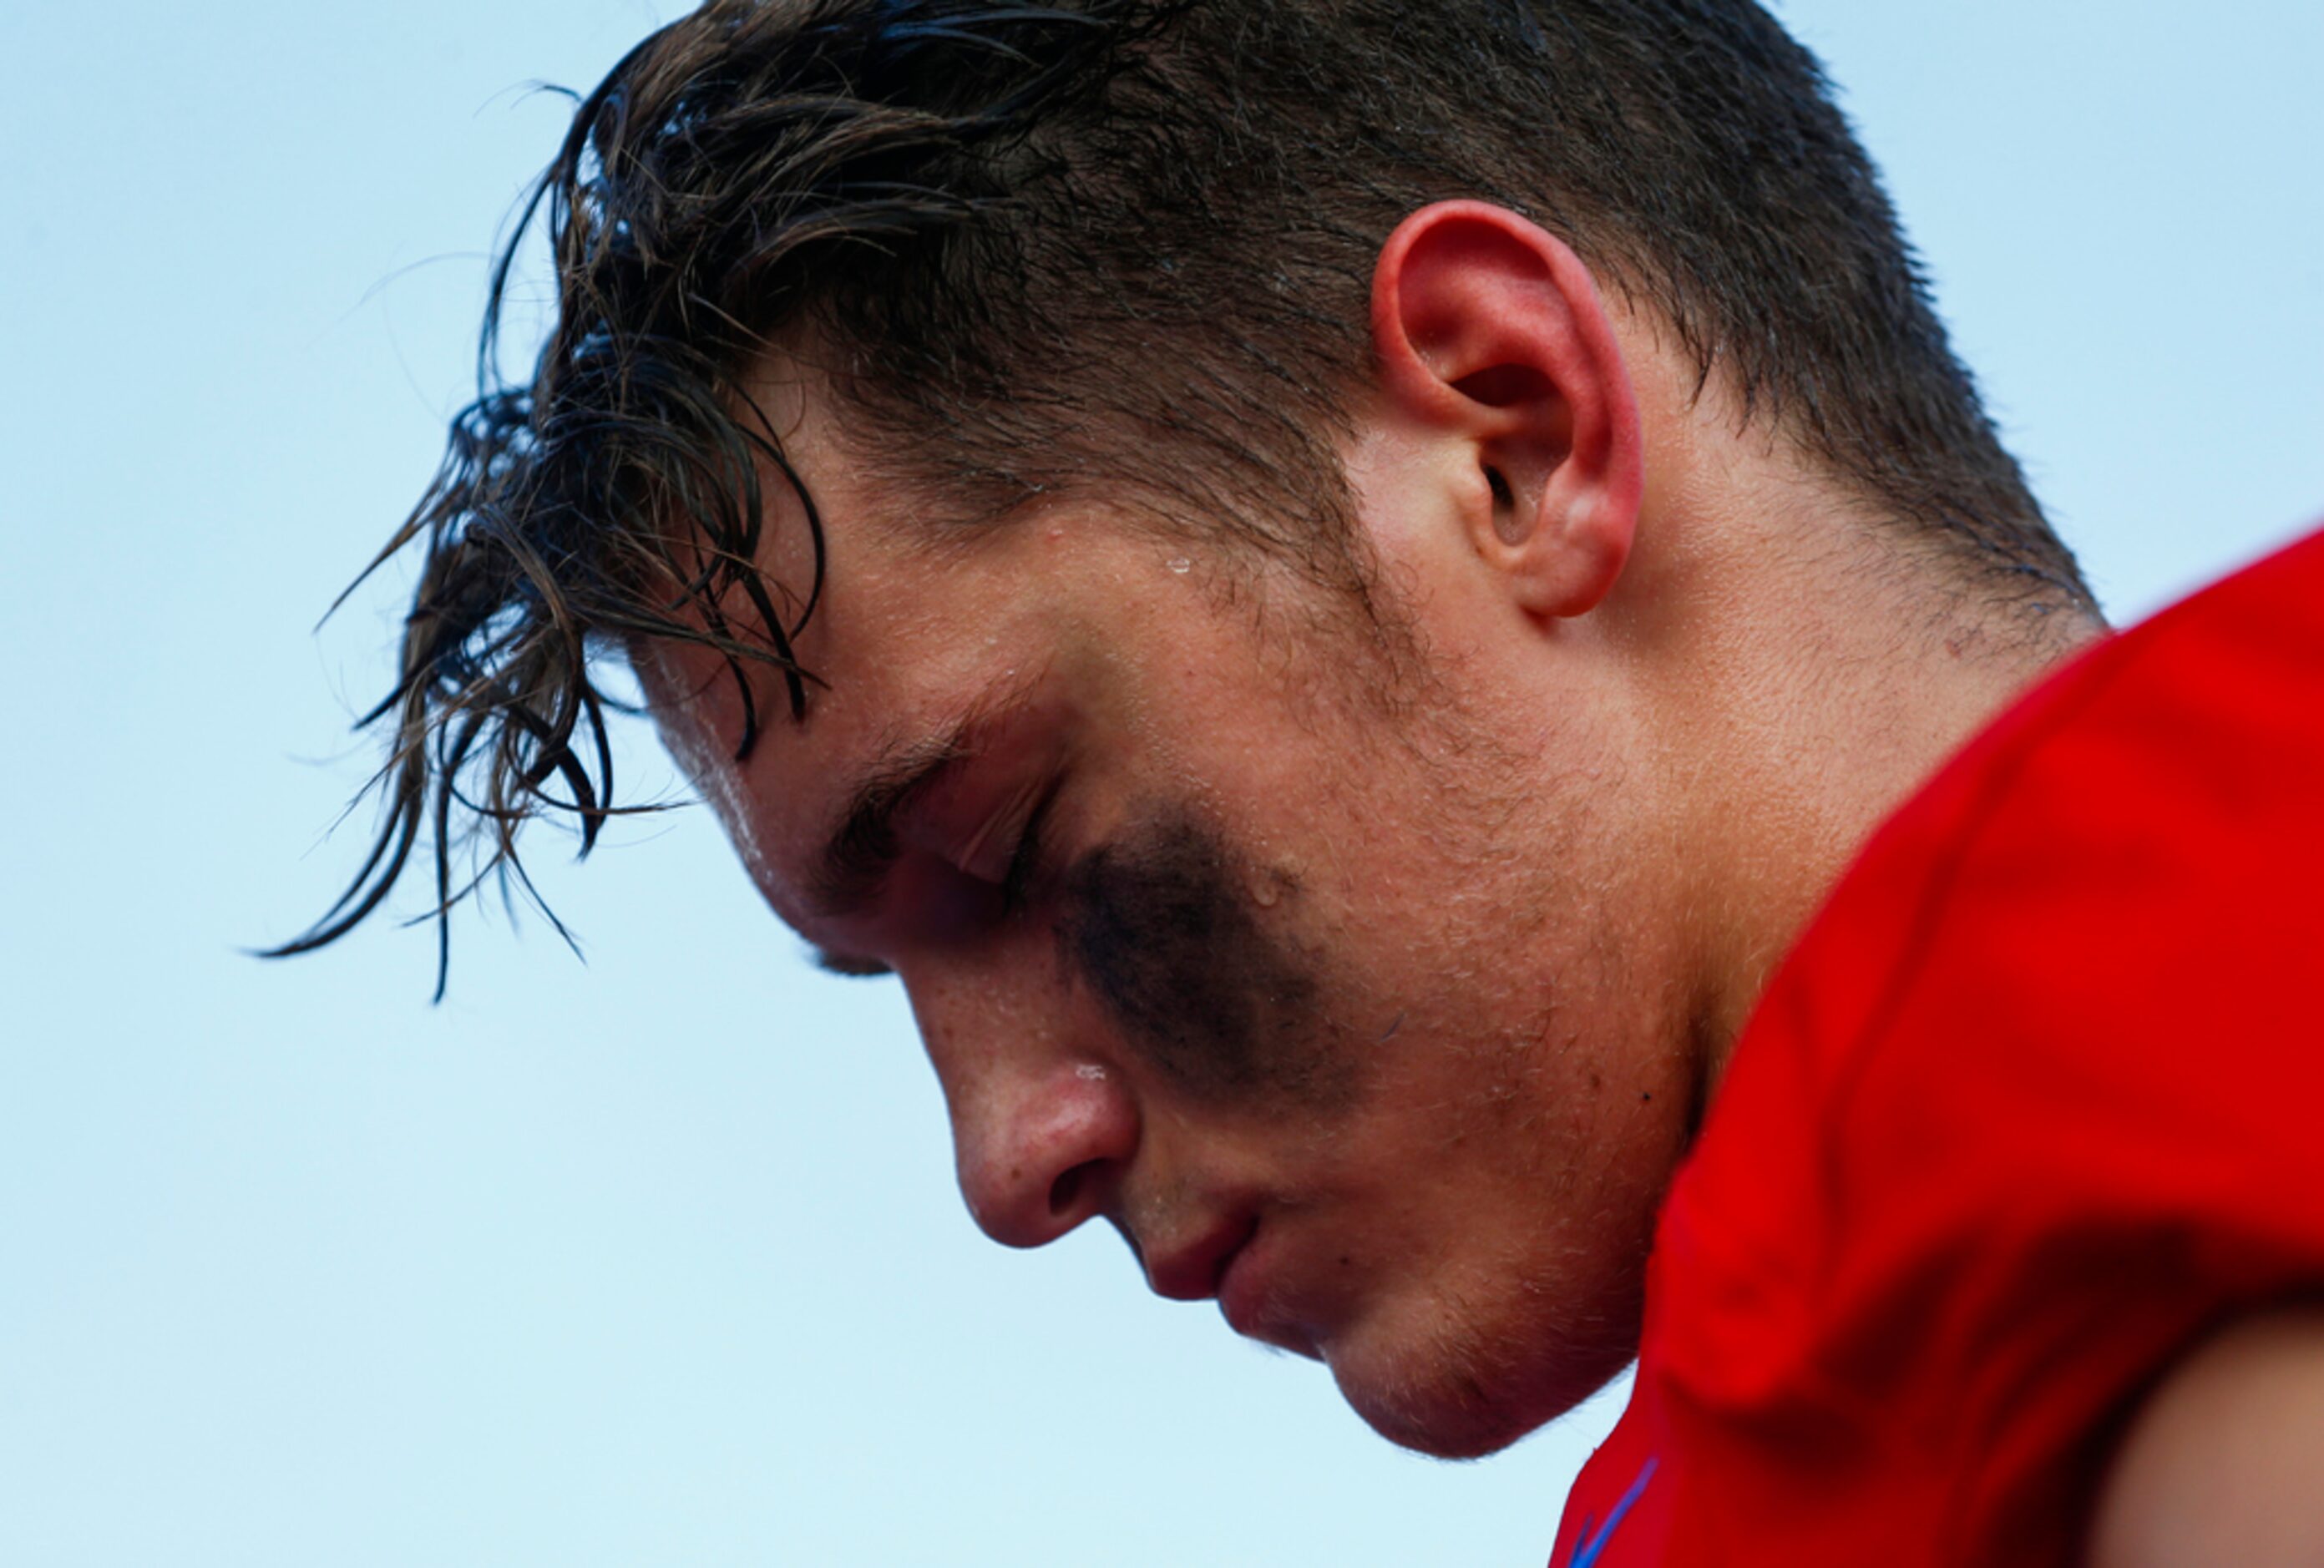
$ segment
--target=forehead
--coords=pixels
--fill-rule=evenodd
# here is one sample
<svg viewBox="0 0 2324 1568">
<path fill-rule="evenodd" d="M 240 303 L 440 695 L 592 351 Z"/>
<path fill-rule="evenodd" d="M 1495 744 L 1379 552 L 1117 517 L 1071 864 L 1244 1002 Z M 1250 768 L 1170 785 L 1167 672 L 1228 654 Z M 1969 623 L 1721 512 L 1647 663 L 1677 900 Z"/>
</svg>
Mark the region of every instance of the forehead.
<svg viewBox="0 0 2324 1568">
<path fill-rule="evenodd" d="M 752 388 L 752 401 L 824 523 L 818 606 L 794 639 L 793 653 L 812 677 L 806 718 L 794 723 L 779 672 L 765 664 L 742 660 L 759 739 L 746 760 L 737 755 L 746 727 L 744 690 L 733 666 L 716 650 L 667 639 L 639 643 L 630 652 L 651 714 L 670 752 L 720 818 L 753 878 L 787 922 L 806 930 L 813 861 L 853 789 L 868 774 L 936 745 L 977 712 L 1028 686 L 1073 642 L 1074 597 L 1089 586 L 1092 530 L 1076 518 L 1069 552 L 1064 519 L 1028 516 L 975 530 L 944 528 L 896 484 L 881 480 L 837 437 L 830 399 L 817 377 L 791 360 L 775 359 Z M 779 603 L 804 604 L 815 584 L 819 551 L 805 502 L 770 461 L 761 475 L 765 506 L 758 565 Z M 736 628 L 754 626 L 754 615 L 730 605 Z"/>
<path fill-rule="evenodd" d="M 835 638 L 833 606 L 826 602 L 794 634 L 790 651 L 813 678 L 808 718 L 796 726 L 776 668 L 751 659 L 730 660 L 714 649 L 667 638 L 638 638 L 626 650 L 665 747 L 727 829 L 752 875 L 772 892 L 768 881 L 798 789 L 774 795 L 770 815 L 751 791 L 753 777 L 769 750 L 797 752 L 807 740 L 825 748 L 848 741 L 872 706 L 860 670 L 835 667 L 853 662 L 847 639 Z M 762 511 L 755 567 L 778 608 L 805 604 L 824 583 L 844 585 L 846 599 L 880 603 L 855 591 L 879 548 L 885 507 L 867 503 L 861 480 L 835 447 L 821 387 L 809 369 L 789 355 L 766 355 L 735 411 L 747 429 L 772 441 L 814 502 L 816 519 L 778 465 L 762 457 L 758 466 Z M 736 593 L 721 604 L 731 635 L 772 651 L 755 610 Z M 742 737 L 751 726 L 745 703 L 761 740 L 746 764 L 737 759 Z M 706 618 L 690 606 L 682 617 L 702 626 Z M 840 519 L 838 527 L 816 527 L 824 519 Z"/>
<path fill-rule="evenodd" d="M 779 672 L 748 659 L 732 663 L 712 649 L 664 640 L 633 649 L 632 659 L 652 718 L 669 752 L 721 822 L 754 881 L 788 924 L 807 930 L 817 854 L 862 780 L 932 753 L 957 731 L 994 683 L 994 653 L 1022 615 L 995 598 L 993 586 L 956 572 L 939 584 L 905 561 L 845 540 L 845 525 L 835 529 L 830 582 L 816 615 L 794 641 L 794 653 L 812 677 L 806 716 L 795 719 Z M 991 623 L 997 630 L 977 636 L 953 635 L 951 622 L 921 607 L 939 596 L 948 599 L 968 624 Z M 757 737 L 747 757 L 740 750 L 754 715 Z M 1003 658 L 997 668 L 1004 677 L 1017 667 Z"/>
<path fill-rule="evenodd" d="M 1155 780 L 1161 771 L 1194 772 L 1191 732 L 1266 756 L 1262 692 L 1314 701 L 1330 683 L 1293 678 L 1291 642 L 1317 640 L 1314 597 L 1244 547 L 1189 544 L 1115 496 L 1057 495 L 998 521 L 971 525 L 931 516 L 922 499 L 840 439 L 832 401 L 812 371 L 780 361 L 752 388 L 752 399 L 825 524 L 823 592 L 794 649 L 814 678 L 806 720 L 794 724 L 776 672 L 761 665 L 752 676 L 760 739 L 746 761 L 735 756 L 744 728 L 743 696 L 724 658 L 707 650 L 667 641 L 632 650 L 645 696 L 669 749 L 720 817 L 755 881 L 783 918 L 819 941 L 808 906 L 820 852 L 856 789 L 888 761 L 927 751 L 979 714 L 1039 690 L 1040 703 L 1108 754 L 1091 762 Z M 760 565 L 771 582 L 804 602 L 817 556 L 806 507 L 779 473 L 768 473 Z"/>
</svg>

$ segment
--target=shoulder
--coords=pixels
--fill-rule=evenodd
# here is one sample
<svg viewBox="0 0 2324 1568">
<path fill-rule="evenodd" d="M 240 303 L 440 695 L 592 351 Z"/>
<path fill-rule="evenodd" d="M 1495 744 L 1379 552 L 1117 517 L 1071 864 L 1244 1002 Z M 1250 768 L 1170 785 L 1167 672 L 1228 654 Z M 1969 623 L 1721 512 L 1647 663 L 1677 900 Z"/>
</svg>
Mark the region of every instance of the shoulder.
<svg viewBox="0 0 2324 1568">
<path fill-rule="evenodd" d="M 2301 976 L 2320 929 L 2318 894 L 2324 872 L 2324 534 L 2317 534 L 2090 650 L 2036 688 L 1953 761 L 1874 838 L 1784 969 L 1769 998 L 1822 1039 L 1837 1075 L 1849 1082 L 1888 1069 L 1951 1073 L 1991 1055 L 2018 1059 L 2073 1052 L 2106 1030 L 2105 1073 L 2136 1070 L 2123 1047 L 2184 1030 L 2200 1038 L 2247 1024 L 2303 1025 L 2312 1012 Z M 1941 1061 L 1920 1060 L 1914 1039 L 1950 1029 Z M 2149 1065 L 2174 1074 L 2194 1066 L 2183 1049 Z"/>
<path fill-rule="evenodd" d="M 2181 1564 L 2235 1563 L 2239 1568 L 2301 1568 L 2324 1561 L 2324 1513 L 2315 1503 L 2324 1486 L 2324 1310 L 2311 1305 L 2251 1316 L 2212 1336 L 2176 1367 L 2135 1417 L 2101 1492 L 2091 1535 L 2089 1563 L 2096 1568 L 2176 1568 Z"/>
<path fill-rule="evenodd" d="M 2002 1156 L 2104 1176 L 2079 1142 L 2094 1130 L 2122 1138 L 2147 1116 L 2209 1145 L 2244 1124 L 2279 1139 L 2301 1092 L 2324 1092 L 2324 1034 L 2307 978 L 2324 932 L 2324 539 L 2321 532 L 2092 649 L 2043 682 L 1969 745 L 1874 836 L 1777 973 L 1738 1048 L 1694 1163 L 1685 1185 L 1711 1210 L 1735 1211 L 1740 1187 L 1794 1232 L 1787 1250 L 1804 1264 L 1803 1212 L 1821 1211 L 1840 1176 L 1855 1189 L 1892 1178 L 1920 1185 L 1951 1161 L 1999 1174 Z M 1761 1146 L 1775 1139 L 1816 1156 L 1769 1163 Z"/>
<path fill-rule="evenodd" d="M 2085 1514 L 2118 1415 L 2209 1326 L 2324 1284 L 2324 1139 L 2314 1137 L 2313 1107 L 2324 1101 L 2324 1037 L 2310 980 L 2324 924 L 2324 540 L 2319 535 L 2095 648 L 2028 695 L 1877 835 L 1768 989 L 1666 1210 L 1651 1285 L 1649 1331 L 1678 1424 L 1730 1457 L 1774 1453 L 1738 1434 L 1784 1432 L 1779 1464 L 1735 1459 L 1735 1508 L 1770 1506 L 1793 1479 L 1835 1519 L 1860 1474 L 1866 1508 L 1905 1506 L 1953 1547 L 1932 1561 L 2028 1562 Z"/>
</svg>

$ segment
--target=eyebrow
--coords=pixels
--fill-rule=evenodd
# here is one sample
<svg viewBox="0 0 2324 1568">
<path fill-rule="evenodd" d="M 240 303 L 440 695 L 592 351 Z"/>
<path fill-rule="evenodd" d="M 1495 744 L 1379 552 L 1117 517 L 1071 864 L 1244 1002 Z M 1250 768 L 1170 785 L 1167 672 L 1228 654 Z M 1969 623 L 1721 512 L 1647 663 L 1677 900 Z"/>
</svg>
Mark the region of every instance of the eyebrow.
<svg viewBox="0 0 2324 1568">
<path fill-rule="evenodd" d="M 966 722 L 941 735 L 884 752 L 856 782 L 825 843 L 807 893 L 817 915 L 828 920 L 860 914 L 874 899 L 900 853 L 896 829 L 900 819 L 934 790 L 968 754 Z"/>
<path fill-rule="evenodd" d="M 982 692 L 959 721 L 937 735 L 885 748 L 854 784 L 825 839 L 807 890 L 808 901 L 821 918 L 839 919 L 862 913 L 876 897 L 900 854 L 897 825 L 963 764 L 983 749 L 976 736 L 1025 704 L 1037 682 L 1017 679 L 1014 671 Z M 843 974 L 885 973 L 886 967 L 817 950 L 818 965 Z"/>
<path fill-rule="evenodd" d="M 807 890 L 808 899 L 820 917 L 831 920 L 859 913 L 875 899 L 899 854 L 897 822 L 950 773 L 966 755 L 966 724 L 933 740 L 886 752 L 855 785 L 823 848 Z M 895 973 L 888 965 L 813 945 L 812 961 L 825 973 L 851 978 L 880 978 Z"/>
</svg>

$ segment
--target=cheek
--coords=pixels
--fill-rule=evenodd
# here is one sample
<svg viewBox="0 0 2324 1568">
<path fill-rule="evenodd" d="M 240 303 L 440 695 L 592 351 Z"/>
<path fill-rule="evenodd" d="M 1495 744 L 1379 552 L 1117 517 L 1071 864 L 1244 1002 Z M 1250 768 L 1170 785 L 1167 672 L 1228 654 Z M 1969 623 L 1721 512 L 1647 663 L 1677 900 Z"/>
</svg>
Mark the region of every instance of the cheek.
<svg viewBox="0 0 2324 1568">
<path fill-rule="evenodd" d="M 1287 1101 L 1321 1105 L 1345 1102 L 1354 1092 L 1358 1064 L 1333 1049 L 1324 1019 L 1325 988 L 1313 964 L 1259 922 L 1249 876 L 1214 829 L 1178 813 L 1085 857 L 1068 876 L 1058 939 L 1066 965 L 1087 983 L 1133 1047 L 1191 1096 L 1212 1102 Z"/>
</svg>

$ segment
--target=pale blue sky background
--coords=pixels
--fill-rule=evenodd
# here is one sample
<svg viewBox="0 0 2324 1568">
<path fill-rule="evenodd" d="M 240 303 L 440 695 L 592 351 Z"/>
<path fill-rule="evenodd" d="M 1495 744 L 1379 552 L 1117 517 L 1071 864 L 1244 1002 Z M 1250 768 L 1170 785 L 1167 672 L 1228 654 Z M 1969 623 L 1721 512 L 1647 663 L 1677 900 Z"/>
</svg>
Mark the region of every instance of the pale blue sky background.
<svg viewBox="0 0 2324 1568">
<path fill-rule="evenodd" d="M 953 1193 L 941 1110 L 894 991 L 812 977 L 696 812 L 676 816 L 545 883 L 590 946 L 585 969 L 540 927 L 468 925 L 447 1006 L 429 1008 L 429 940 L 383 926 L 320 959 L 267 967 L 236 949 L 292 932 L 337 889 L 361 835 L 324 833 L 369 762 L 345 726 L 383 682 L 393 592 L 368 594 L 318 639 L 312 622 L 425 481 L 466 383 L 484 246 L 562 120 L 530 79 L 586 85 L 670 5 L 632 0 L 13 4 L 0 10 L 0 653 L 9 672 L 0 815 L 0 1563 L 17 1564 L 533 1563 L 1534 1564 L 1545 1558 L 1566 1480 L 1603 1419 L 1582 1417 L 1482 1466 L 1443 1467 L 1388 1450 L 1342 1409 L 1322 1372 L 1236 1343 L 1210 1310 L 1149 1300 L 1120 1245 L 1095 1232 L 1028 1257 L 982 1241 Z M 1782 12 L 1824 54 L 1895 191 L 1996 410 L 2116 611 L 2133 615 L 2324 513 L 2324 10 L 2312 0 L 1958 0 L 1947 5 L 1794 0 Z"/>
</svg>

